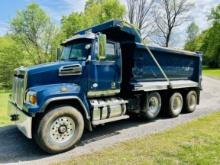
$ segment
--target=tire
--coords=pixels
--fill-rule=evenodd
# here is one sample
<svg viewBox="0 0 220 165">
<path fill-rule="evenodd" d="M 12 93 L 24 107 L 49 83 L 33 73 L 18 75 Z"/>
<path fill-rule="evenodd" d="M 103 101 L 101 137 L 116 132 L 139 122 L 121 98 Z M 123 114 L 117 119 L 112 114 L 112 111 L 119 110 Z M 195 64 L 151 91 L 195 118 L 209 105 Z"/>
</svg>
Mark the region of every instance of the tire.
<svg viewBox="0 0 220 165">
<path fill-rule="evenodd" d="M 169 116 L 171 117 L 175 117 L 179 116 L 179 115 L 181 112 L 183 108 L 183 98 L 181 94 L 182 93 L 176 92 L 172 94 L 169 100 L 168 111 Z"/>
<path fill-rule="evenodd" d="M 187 113 L 191 113 L 195 111 L 196 110 L 197 102 L 197 96 L 198 98 L 196 91 L 192 90 L 188 92 L 185 97 L 184 104 L 184 111 Z"/>
<path fill-rule="evenodd" d="M 80 112 L 76 109 L 70 106 L 59 106 L 61 107 L 56 107 L 52 109 L 43 116 L 40 121 L 33 134 L 34 134 L 34 138 L 37 144 L 45 151 L 51 154 L 55 154 L 59 153 L 64 152 L 73 148 L 75 144 L 79 141 L 83 133 L 84 127 L 84 121 L 82 116 Z"/>
<path fill-rule="evenodd" d="M 143 107 L 142 115 L 140 116 L 144 117 L 144 119 L 152 120 L 156 118 L 160 112 L 161 108 L 161 97 L 159 93 L 157 92 L 151 92 L 153 93 L 149 93 L 144 104 L 144 109 Z"/>
</svg>

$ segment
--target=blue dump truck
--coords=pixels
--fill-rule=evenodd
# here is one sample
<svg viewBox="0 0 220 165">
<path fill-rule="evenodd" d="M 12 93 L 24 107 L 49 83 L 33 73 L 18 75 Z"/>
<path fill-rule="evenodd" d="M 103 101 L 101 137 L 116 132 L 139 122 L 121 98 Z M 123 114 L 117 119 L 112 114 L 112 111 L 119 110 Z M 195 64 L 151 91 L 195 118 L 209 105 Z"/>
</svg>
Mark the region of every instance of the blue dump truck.
<svg viewBox="0 0 220 165">
<path fill-rule="evenodd" d="M 155 119 L 161 111 L 162 113 L 176 118 L 181 112 L 194 112 L 199 102 L 202 76 L 201 75 L 202 58 L 201 54 L 192 52 L 149 46 L 142 44 L 139 30 L 128 24 L 122 21 L 116 20 L 109 21 L 78 32 L 68 39 L 62 42 L 62 50 L 56 62 L 29 67 L 22 67 L 15 69 L 13 80 L 13 87 L 9 102 L 9 112 L 11 120 L 15 122 L 19 130 L 28 138 L 33 138 L 40 147 L 47 152 L 53 154 L 62 152 L 72 149 L 80 139 L 85 129 L 92 131 L 96 126 L 115 121 L 126 119 L 133 116 L 139 117 L 146 121 Z"/>
</svg>

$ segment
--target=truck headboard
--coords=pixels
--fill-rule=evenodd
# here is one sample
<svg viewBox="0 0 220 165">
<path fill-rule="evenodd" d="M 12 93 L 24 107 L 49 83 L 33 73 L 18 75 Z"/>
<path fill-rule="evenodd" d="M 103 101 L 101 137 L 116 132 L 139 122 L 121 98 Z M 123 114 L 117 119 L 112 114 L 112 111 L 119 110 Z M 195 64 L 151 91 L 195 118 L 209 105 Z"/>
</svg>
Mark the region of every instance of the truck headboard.
<svg viewBox="0 0 220 165">
<path fill-rule="evenodd" d="M 88 32 L 98 33 L 99 32 L 106 34 L 108 39 L 114 40 L 120 42 L 130 41 L 131 42 L 141 42 L 141 40 L 140 31 L 132 25 L 129 24 L 123 21 L 117 20 L 111 20 L 103 23 L 81 31 L 75 33 L 75 35 L 78 34 L 84 34 Z"/>
</svg>

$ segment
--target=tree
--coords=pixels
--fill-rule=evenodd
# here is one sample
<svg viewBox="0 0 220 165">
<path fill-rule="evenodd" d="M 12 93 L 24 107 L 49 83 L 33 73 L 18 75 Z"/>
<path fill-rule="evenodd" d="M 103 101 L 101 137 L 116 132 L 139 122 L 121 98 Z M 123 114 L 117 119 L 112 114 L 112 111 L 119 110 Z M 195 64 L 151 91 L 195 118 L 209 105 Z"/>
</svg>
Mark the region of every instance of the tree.
<svg viewBox="0 0 220 165">
<path fill-rule="evenodd" d="M 212 9 L 211 13 L 208 18 L 212 23 L 212 25 L 210 29 L 209 30 L 209 34 L 208 34 L 204 44 L 205 44 L 206 48 L 204 52 L 205 53 L 206 61 L 206 62 L 209 66 L 210 67 L 217 68 L 215 67 L 220 67 L 220 3 L 217 7 Z"/>
<path fill-rule="evenodd" d="M 196 37 L 199 31 L 199 27 L 193 22 L 188 26 L 187 31 L 187 41 L 193 41 Z"/>
<path fill-rule="evenodd" d="M 100 7 L 101 9 L 99 14 L 98 12 L 99 23 L 106 21 L 110 19 L 123 19 L 125 14 L 125 10 L 126 12 L 124 5 L 121 4 L 119 0 L 101 0 L 100 3 Z M 89 8 L 92 12 L 93 11 L 92 9 L 93 5 L 86 9 L 89 10 Z M 91 13 L 86 14 L 88 15 Z M 95 15 L 94 15 L 95 17 L 97 16 Z"/>
<path fill-rule="evenodd" d="M 220 3 L 217 7 L 212 9 L 211 13 L 208 17 L 208 20 L 212 23 L 211 27 L 210 27 L 202 32 L 202 33 L 196 36 L 192 43 L 186 43 L 186 48 L 192 51 L 198 51 L 196 50 L 202 51 L 204 55 L 203 58 L 203 63 L 204 65 L 208 65 L 209 67 L 214 68 L 220 67 Z M 192 44 L 191 45 L 191 46 L 188 45 Z"/>
<path fill-rule="evenodd" d="M 152 7 L 155 1 L 153 0 L 127 0 L 127 7 L 128 11 L 127 15 L 129 23 L 136 25 L 136 27 L 140 29 L 141 30 L 142 38 L 145 39 L 151 34 L 154 27 L 152 21 Z"/>
<path fill-rule="evenodd" d="M 22 48 L 9 36 L 3 36 L 5 37 L 0 37 L 0 89 L 3 88 L 10 88 L 12 84 L 12 76 L 15 68 L 17 68 L 17 67 L 25 64 L 25 60 L 24 59 L 25 57 Z"/>
<path fill-rule="evenodd" d="M 88 26 L 88 22 L 85 20 L 87 20 L 83 13 L 74 12 L 72 13 L 68 16 L 63 16 L 62 19 L 62 30 L 65 35 L 65 37 L 69 37 L 73 35 L 74 33 L 80 29 L 82 29 Z"/>
<path fill-rule="evenodd" d="M 26 54 L 28 54 L 33 63 L 36 64 L 42 63 L 55 60 L 54 59 L 57 45 L 60 41 L 57 39 L 60 34 L 58 29 L 51 21 L 47 14 L 40 8 L 38 4 L 32 3 L 28 5 L 26 9 L 19 11 L 18 11 L 16 16 L 11 22 L 11 31 L 14 38 L 17 42 L 21 44 Z"/>
<path fill-rule="evenodd" d="M 86 3 L 85 8 L 83 12 L 74 12 L 72 13 L 68 16 L 64 16 L 62 19 L 62 30 L 67 38 L 71 36 L 76 32 L 84 28 L 86 28 L 92 26 L 96 24 L 101 23 L 110 19 L 123 19 L 123 18 L 125 14 L 125 7 L 118 1 L 120 0 L 88 0 Z"/>
<path fill-rule="evenodd" d="M 186 50 L 192 50 L 192 52 L 195 48 L 195 41 L 199 31 L 199 27 L 193 22 L 188 26 L 187 31 L 187 37 L 185 47 Z"/>
<path fill-rule="evenodd" d="M 215 23 L 218 24 L 220 23 L 220 3 L 217 7 L 212 9 L 211 13 L 208 17 L 209 21 L 210 19 L 215 25 Z"/>
<path fill-rule="evenodd" d="M 189 20 L 189 11 L 193 4 L 188 0 L 159 0 L 154 7 L 154 14 L 156 30 L 154 34 L 151 38 L 154 42 L 162 46 L 168 47 L 171 40 L 172 34 L 174 29 Z"/>
</svg>

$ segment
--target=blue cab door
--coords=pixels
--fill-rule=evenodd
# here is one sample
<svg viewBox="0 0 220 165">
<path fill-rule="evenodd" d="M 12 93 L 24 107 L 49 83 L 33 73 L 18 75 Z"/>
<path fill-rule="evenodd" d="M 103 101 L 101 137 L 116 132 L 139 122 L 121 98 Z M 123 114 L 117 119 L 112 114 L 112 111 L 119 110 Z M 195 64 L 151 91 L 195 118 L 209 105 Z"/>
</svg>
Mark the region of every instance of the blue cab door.
<svg viewBox="0 0 220 165">
<path fill-rule="evenodd" d="M 121 76 L 121 57 L 119 44 L 112 42 L 108 41 L 106 45 L 106 55 L 104 59 L 100 60 L 98 58 L 98 52 L 94 51 L 95 53 L 93 55 L 92 60 L 90 63 L 88 74 L 88 96 L 103 96 L 111 94 L 118 93 L 120 88 Z M 96 42 L 95 47 L 97 47 L 97 43 Z"/>
</svg>

